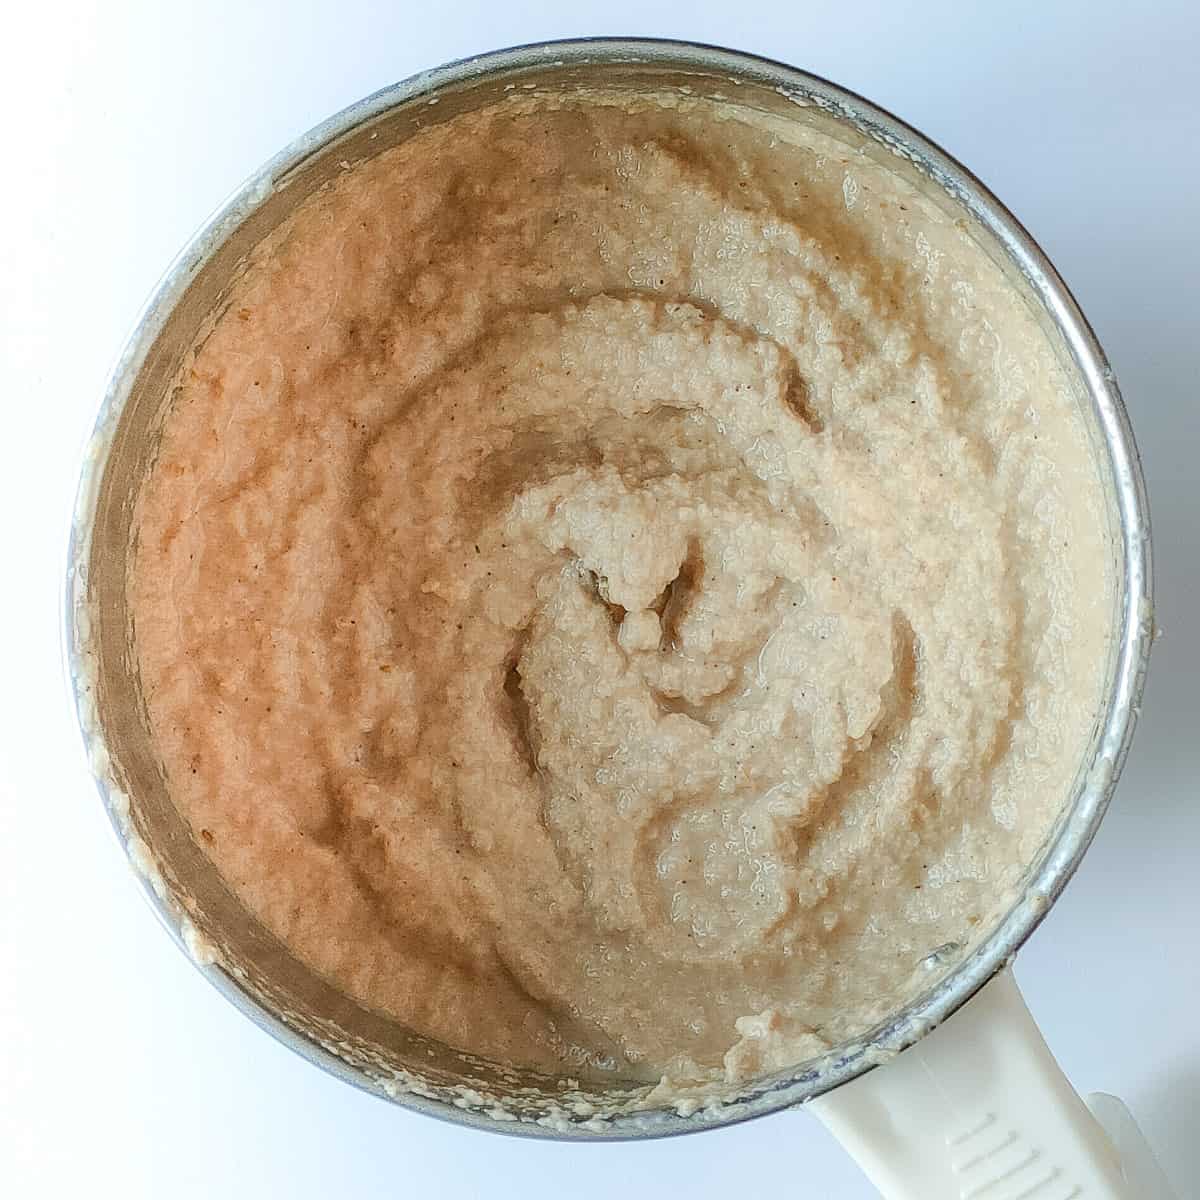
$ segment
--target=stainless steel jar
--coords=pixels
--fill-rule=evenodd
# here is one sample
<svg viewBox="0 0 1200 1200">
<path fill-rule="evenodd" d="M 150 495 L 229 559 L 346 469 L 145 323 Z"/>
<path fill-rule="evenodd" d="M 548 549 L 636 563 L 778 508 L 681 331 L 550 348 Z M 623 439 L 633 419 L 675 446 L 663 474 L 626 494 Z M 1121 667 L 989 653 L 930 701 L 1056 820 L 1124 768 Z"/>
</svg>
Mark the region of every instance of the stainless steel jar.
<svg viewBox="0 0 1200 1200">
<path fill-rule="evenodd" d="M 271 160 L 212 217 L 170 268 L 139 320 L 110 379 L 82 474 L 70 546 L 66 601 L 66 652 L 80 720 L 104 803 L 156 913 L 213 984 L 263 1029 L 334 1075 L 416 1110 L 477 1127 L 527 1134 L 592 1139 L 653 1136 L 715 1127 L 800 1103 L 851 1079 L 945 1020 L 998 972 L 1033 930 L 1079 863 L 1107 806 L 1132 733 L 1152 635 L 1149 523 L 1139 462 L 1115 379 L 1093 332 L 1044 254 L 1010 214 L 970 173 L 914 130 L 852 93 L 792 68 L 730 51 L 682 43 L 594 39 L 523 47 L 464 60 L 396 84 L 331 118 Z M 249 250 L 301 202 L 350 163 L 375 155 L 428 126 L 498 100 L 514 88 L 569 90 L 598 83 L 609 89 L 688 89 L 817 126 L 854 140 L 966 225 L 1036 312 L 1076 389 L 1106 486 L 1112 576 L 1118 583 L 1104 708 L 1058 825 L 1028 872 L 1022 896 L 978 947 L 882 1025 L 817 1061 L 762 1078 L 685 1116 L 671 1106 L 647 1105 L 633 1084 L 547 1078 L 462 1055 L 356 1006 L 300 963 L 242 909 L 196 844 L 172 805 L 153 749 L 132 656 L 125 586 L 134 498 L 154 455 L 155 435 L 178 366 L 239 272 Z"/>
</svg>

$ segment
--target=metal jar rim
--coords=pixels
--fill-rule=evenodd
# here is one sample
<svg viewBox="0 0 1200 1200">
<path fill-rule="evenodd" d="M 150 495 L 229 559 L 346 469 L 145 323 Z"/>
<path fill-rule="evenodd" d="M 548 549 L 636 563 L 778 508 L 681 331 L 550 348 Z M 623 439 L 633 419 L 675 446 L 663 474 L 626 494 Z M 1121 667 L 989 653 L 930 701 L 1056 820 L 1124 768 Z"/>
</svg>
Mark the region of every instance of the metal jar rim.
<svg viewBox="0 0 1200 1200">
<path fill-rule="evenodd" d="M 215 252 L 255 209 L 313 156 L 352 130 L 416 99 L 432 98 L 442 89 L 487 77 L 554 66 L 653 65 L 718 71 L 736 82 L 757 83 L 824 110 L 899 154 L 928 176 L 991 235 L 1050 316 L 1090 399 L 1103 436 L 1118 514 L 1122 572 L 1112 685 L 1104 701 L 1094 756 L 1071 806 L 1038 870 L 1030 878 L 1020 901 L 982 943 L 935 987 L 877 1028 L 814 1063 L 745 1091 L 735 1103 L 702 1109 L 686 1117 L 663 1111 L 659 1119 L 615 1117 L 603 1129 L 557 1128 L 505 1120 L 411 1092 L 390 1097 L 405 1107 L 474 1127 L 535 1136 L 603 1140 L 684 1133 L 722 1126 L 792 1106 L 848 1081 L 910 1044 L 951 1015 L 1012 958 L 1068 882 L 1099 826 L 1131 741 L 1153 635 L 1150 524 L 1145 484 L 1126 411 L 1112 370 L 1098 340 L 1063 281 L 1029 233 L 971 172 L 910 126 L 863 98 L 819 77 L 765 58 L 692 42 L 645 39 L 601 38 L 538 43 L 473 56 L 410 77 L 357 102 L 313 128 L 264 165 L 211 216 L 172 263 L 140 314 L 111 373 L 81 472 L 69 542 L 64 621 L 64 656 L 78 718 L 109 819 L 136 868 L 139 864 L 131 847 L 127 801 L 110 787 L 108 759 L 85 661 L 90 625 L 84 597 L 96 493 L 122 409 L 168 315 Z M 219 962 L 197 962 L 206 976 L 233 1004 L 273 1036 L 333 1075 L 380 1095 L 378 1083 L 292 1027 L 252 996 Z M 188 927 L 152 875 L 139 871 L 144 893 L 173 938 L 196 959 Z"/>
</svg>

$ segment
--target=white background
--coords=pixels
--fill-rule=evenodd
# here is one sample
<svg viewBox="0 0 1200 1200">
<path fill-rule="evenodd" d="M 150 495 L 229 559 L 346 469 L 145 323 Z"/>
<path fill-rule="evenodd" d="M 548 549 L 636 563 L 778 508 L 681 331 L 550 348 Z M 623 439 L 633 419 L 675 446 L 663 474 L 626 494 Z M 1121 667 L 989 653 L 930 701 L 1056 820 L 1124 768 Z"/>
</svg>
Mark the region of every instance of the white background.
<svg viewBox="0 0 1200 1200">
<path fill-rule="evenodd" d="M 1200 1195 L 1200 813 L 1195 802 L 1200 759 L 1196 465 L 1200 337 L 1199 15 L 1193 3 L 826 4 L 730 2 L 364 3 L 359 0 L 73 5 L 34 2 L 9 11 L 2 24 L 0 182 L 0 398 L 8 415 L 0 446 L 0 1197 L 403 1196 L 605 1197 L 623 1195 L 871 1197 L 871 1189 L 814 1119 L 793 1113 L 698 1137 L 638 1145 L 544 1145 L 468 1132 L 406 1113 L 330 1080 L 259 1032 L 215 994 L 168 941 L 135 891 L 85 776 L 63 689 L 57 641 L 57 593 L 76 456 L 114 354 L 156 277 L 188 235 L 247 173 L 309 125 L 376 88 L 444 60 L 520 41 L 591 33 L 665 35 L 726 44 L 788 60 L 863 92 L 921 128 L 981 175 L 1041 239 L 1092 319 L 1121 379 L 1148 470 L 1154 512 L 1161 626 L 1141 730 L 1112 811 L 1081 872 L 1020 958 L 1018 975 L 1053 1047 L 1081 1090 L 1116 1090 L 1128 1100 L 1184 1197 Z"/>
</svg>

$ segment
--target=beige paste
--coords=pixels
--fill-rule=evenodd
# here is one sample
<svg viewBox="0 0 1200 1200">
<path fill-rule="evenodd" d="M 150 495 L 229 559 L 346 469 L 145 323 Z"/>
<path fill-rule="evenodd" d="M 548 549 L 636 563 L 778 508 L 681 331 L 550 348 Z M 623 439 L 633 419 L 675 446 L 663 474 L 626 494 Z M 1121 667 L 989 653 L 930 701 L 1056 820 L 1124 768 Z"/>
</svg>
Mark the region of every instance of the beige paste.
<svg viewBox="0 0 1200 1200">
<path fill-rule="evenodd" d="M 178 384 L 138 509 L 138 550 L 130 581 L 139 669 L 166 777 L 198 840 L 247 907 L 300 957 L 357 999 L 451 1045 L 512 1063 L 651 1079 L 741 1078 L 794 1063 L 868 1026 L 913 992 L 930 951 L 981 937 L 1053 823 L 1091 728 L 1108 625 L 1099 487 L 1075 404 L 1031 315 L 970 237 L 883 166 L 818 133 L 704 103 L 515 101 L 436 127 L 356 168 L 310 199 L 259 252 Z"/>
</svg>

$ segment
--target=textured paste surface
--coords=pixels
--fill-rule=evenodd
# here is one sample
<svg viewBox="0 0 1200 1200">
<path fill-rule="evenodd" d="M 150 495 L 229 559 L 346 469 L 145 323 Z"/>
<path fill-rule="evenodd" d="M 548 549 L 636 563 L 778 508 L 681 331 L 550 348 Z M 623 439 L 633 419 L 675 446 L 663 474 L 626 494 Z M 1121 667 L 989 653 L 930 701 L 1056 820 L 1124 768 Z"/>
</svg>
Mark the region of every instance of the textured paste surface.
<svg viewBox="0 0 1200 1200">
<path fill-rule="evenodd" d="M 677 1080 L 747 1076 L 791 1064 L 867 1027 L 909 995 L 931 950 L 979 939 L 1052 824 L 1091 728 L 1108 619 L 1098 484 L 1074 404 L 1032 318 L 966 233 L 878 164 L 825 137 L 695 102 L 682 108 L 648 98 L 634 104 L 529 102 L 456 119 L 343 174 L 262 247 L 183 376 L 165 417 L 160 454 L 138 502 L 138 550 L 130 578 L 139 669 L 168 784 L 200 843 L 245 904 L 301 958 L 360 1000 L 454 1046 L 518 1064 Z"/>
</svg>

